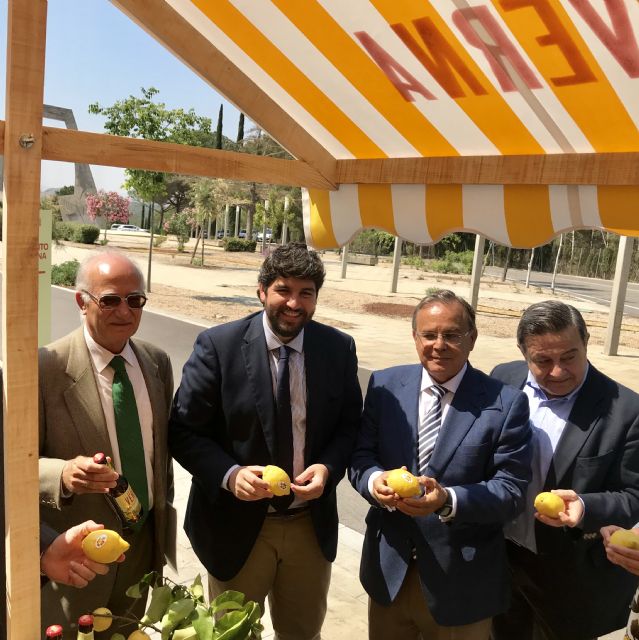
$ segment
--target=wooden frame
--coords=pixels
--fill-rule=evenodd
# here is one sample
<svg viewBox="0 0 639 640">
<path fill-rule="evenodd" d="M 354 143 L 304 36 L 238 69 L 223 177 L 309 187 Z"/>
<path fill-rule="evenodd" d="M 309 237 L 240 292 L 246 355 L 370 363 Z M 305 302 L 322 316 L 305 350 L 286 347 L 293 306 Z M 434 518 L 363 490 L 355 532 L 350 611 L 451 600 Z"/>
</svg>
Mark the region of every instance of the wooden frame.
<svg viewBox="0 0 639 640">
<path fill-rule="evenodd" d="M 47 0 L 9 0 L 6 111 L 7 117 L 3 144 L 4 152 L 3 277 L 3 408 L 5 499 L 5 540 L 7 575 L 7 638 L 21 640 L 40 638 L 39 578 L 38 384 L 37 352 L 38 326 L 38 241 L 45 45 Z"/>
</svg>

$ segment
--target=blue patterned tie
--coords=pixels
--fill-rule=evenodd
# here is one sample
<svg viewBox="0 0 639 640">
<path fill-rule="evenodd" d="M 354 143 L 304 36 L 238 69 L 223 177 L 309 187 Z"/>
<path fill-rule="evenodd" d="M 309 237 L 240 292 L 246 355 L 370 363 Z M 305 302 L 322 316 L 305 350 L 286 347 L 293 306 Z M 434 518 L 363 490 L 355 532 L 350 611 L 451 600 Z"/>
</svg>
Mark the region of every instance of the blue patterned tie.
<svg viewBox="0 0 639 640">
<path fill-rule="evenodd" d="M 293 350 L 286 346 L 280 346 L 278 356 L 276 394 L 276 415 L 277 435 L 276 464 L 286 471 L 292 482 L 294 478 L 293 471 L 293 428 L 290 391 L 289 356 Z M 288 495 L 272 498 L 273 507 L 280 511 L 286 510 L 295 497 L 292 492 Z"/>
<path fill-rule="evenodd" d="M 421 422 L 418 435 L 418 451 L 417 455 L 419 471 L 421 475 L 425 475 L 427 466 L 432 454 L 441 425 L 442 411 L 441 400 L 447 391 L 444 387 L 435 384 L 429 387 L 434 397 L 434 401 Z"/>
</svg>

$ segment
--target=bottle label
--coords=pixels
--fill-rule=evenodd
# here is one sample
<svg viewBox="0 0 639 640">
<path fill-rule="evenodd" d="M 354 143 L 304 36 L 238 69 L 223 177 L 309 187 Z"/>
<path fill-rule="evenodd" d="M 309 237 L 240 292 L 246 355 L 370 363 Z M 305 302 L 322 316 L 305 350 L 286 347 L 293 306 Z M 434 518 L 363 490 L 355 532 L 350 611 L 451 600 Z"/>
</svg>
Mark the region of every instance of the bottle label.
<svg viewBox="0 0 639 640">
<path fill-rule="evenodd" d="M 138 499 L 130 485 L 124 493 L 114 498 L 118 506 L 127 520 L 131 522 L 137 522 L 140 518 L 142 508 Z"/>
</svg>

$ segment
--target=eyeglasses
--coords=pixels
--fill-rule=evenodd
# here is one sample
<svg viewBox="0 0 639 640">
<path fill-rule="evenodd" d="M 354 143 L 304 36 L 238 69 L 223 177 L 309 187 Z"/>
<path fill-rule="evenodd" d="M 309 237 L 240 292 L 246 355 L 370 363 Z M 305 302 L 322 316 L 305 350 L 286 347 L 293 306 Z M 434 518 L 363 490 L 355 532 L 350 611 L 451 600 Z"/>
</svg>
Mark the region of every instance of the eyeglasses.
<svg viewBox="0 0 639 640">
<path fill-rule="evenodd" d="M 445 333 L 429 332 L 417 333 L 423 344 L 433 344 L 437 342 L 438 338 L 441 338 L 443 342 L 449 345 L 458 345 L 462 343 L 463 339 L 471 333 L 470 330 L 462 334 L 458 333 Z"/>
<path fill-rule="evenodd" d="M 115 310 L 124 299 L 130 309 L 142 309 L 145 305 L 147 301 L 147 297 L 141 293 L 131 293 L 124 297 L 124 298 L 116 294 L 106 294 L 99 297 L 99 298 L 95 296 L 88 291 L 82 289 L 82 292 L 90 297 L 98 306 L 102 310 Z"/>
</svg>

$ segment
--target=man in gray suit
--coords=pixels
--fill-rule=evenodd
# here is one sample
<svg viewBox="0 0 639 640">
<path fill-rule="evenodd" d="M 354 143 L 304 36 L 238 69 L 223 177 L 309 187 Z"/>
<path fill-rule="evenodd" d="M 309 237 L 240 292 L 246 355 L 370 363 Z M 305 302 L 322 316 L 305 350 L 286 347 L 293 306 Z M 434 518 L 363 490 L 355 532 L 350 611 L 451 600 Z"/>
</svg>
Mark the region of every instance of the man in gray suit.
<svg viewBox="0 0 639 640">
<path fill-rule="evenodd" d="M 84 320 L 83 326 L 63 338 L 40 350 L 40 486 L 41 518 L 60 532 L 89 518 L 121 533 L 131 546 L 124 563 L 113 565 L 107 575 L 99 576 L 80 592 L 52 580 L 42 591 L 42 624 L 60 623 L 68 628 L 82 614 L 104 605 L 115 614 L 122 614 L 133 605 L 134 614 L 143 614 L 145 599 L 134 601 L 126 596 L 125 590 L 152 569 L 161 570 L 168 545 L 175 545 L 175 539 L 167 540 L 167 525 L 172 517 L 172 469 L 167 450 L 167 424 L 173 389 L 172 369 L 167 354 L 152 345 L 131 338 L 137 331 L 146 299 L 144 279 L 138 267 L 124 255 L 116 252 L 104 252 L 92 256 L 81 265 L 76 280 L 76 301 Z M 119 472 L 125 475 L 146 509 L 143 518 L 134 528 L 125 528 L 107 494 L 114 485 Z M 116 471 L 94 462 L 93 455 L 101 451 L 112 458 Z M 119 412 L 118 392 L 127 394 L 126 412 Z M 118 379 L 125 392 L 117 391 L 114 376 Z M 122 414 L 135 419 L 123 422 Z M 126 634 L 129 629 L 115 629 Z"/>
</svg>

